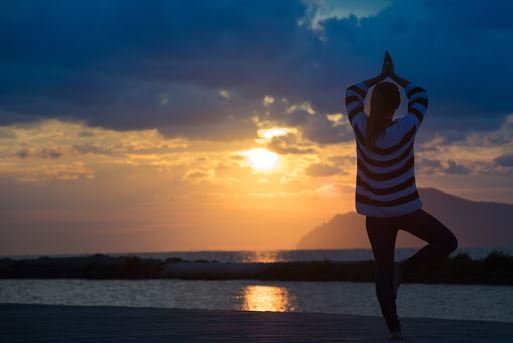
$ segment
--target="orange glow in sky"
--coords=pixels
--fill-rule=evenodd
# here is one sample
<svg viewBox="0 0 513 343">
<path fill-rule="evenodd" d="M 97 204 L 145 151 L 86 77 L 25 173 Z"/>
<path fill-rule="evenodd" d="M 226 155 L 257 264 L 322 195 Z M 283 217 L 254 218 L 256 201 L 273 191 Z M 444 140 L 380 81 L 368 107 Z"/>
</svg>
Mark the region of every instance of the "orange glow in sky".
<svg viewBox="0 0 513 343">
<path fill-rule="evenodd" d="M 220 141 L 167 137 L 155 130 L 119 131 L 89 126 L 85 123 L 55 120 L 47 120 L 23 125 L 0 126 L 0 177 L 7 205 L 0 209 L 0 223 L 4 231 L 0 249 L 5 254 L 31 254 L 190 250 L 243 250 L 292 249 L 301 237 L 336 214 L 354 211 L 355 149 L 353 140 L 324 146 L 304 138 L 300 129 L 267 125 L 245 139 Z M 484 165 L 503 153 L 506 147 L 467 147 L 450 145 L 442 151 L 430 149 L 417 152 L 417 158 L 442 160 L 442 167 L 455 156 Z M 419 168 L 419 185 L 429 185 L 450 191 L 451 187 L 465 190 L 465 185 L 454 183 L 461 179 Z M 344 120 L 336 122 L 343 127 L 349 124 Z M 480 190 L 476 197 L 483 198 Z"/>
</svg>

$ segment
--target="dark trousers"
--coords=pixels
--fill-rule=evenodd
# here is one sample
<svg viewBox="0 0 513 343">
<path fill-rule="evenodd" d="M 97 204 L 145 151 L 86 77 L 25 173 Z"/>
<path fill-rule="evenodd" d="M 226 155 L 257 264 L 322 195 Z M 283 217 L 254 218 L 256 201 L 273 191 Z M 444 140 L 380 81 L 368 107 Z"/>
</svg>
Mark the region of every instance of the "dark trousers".
<svg viewBox="0 0 513 343">
<path fill-rule="evenodd" d="M 448 255 L 457 248 L 458 243 L 454 234 L 443 224 L 424 210 L 420 209 L 408 214 L 394 217 L 366 217 L 366 229 L 372 248 L 376 264 L 376 278 L 375 283 L 377 296 L 384 319 L 390 332 L 402 329 L 397 314 L 393 286 L 394 255 L 396 236 L 400 228 L 428 242 L 427 244 L 406 260 L 399 262 L 405 276 L 412 272 L 418 267 L 441 257 Z"/>
</svg>

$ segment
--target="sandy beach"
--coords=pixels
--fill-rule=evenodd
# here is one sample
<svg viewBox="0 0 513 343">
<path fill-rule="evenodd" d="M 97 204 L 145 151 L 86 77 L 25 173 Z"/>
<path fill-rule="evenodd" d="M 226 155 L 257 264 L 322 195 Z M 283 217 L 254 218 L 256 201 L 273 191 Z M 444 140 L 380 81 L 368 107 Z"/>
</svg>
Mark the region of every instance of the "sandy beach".
<svg viewBox="0 0 513 343">
<path fill-rule="evenodd" d="M 5 343 L 18 342 L 207 342 L 387 342 L 387 333 L 381 317 L 314 313 L 289 313 L 219 310 L 194 310 L 147 308 L 79 306 L 0 304 L 0 341 Z M 510 342 L 513 335 L 513 323 L 487 321 L 449 320 L 422 318 L 402 318 L 403 332 L 407 342 Z"/>
</svg>

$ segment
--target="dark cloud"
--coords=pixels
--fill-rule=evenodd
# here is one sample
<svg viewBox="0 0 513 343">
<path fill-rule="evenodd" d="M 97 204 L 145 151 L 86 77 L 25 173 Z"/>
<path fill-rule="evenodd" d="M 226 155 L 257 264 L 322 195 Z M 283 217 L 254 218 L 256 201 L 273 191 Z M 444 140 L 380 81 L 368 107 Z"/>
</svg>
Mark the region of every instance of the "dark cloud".
<svg viewBox="0 0 513 343">
<path fill-rule="evenodd" d="M 29 150 L 25 148 L 23 148 L 16 151 L 15 155 L 20 158 L 23 159 L 28 158 L 30 154 Z"/>
<path fill-rule="evenodd" d="M 40 150 L 40 156 L 44 158 L 48 158 L 55 159 L 61 157 L 63 154 L 63 152 L 58 149 L 45 148 Z"/>
<path fill-rule="evenodd" d="M 471 172 L 470 168 L 460 163 L 451 160 L 448 161 L 448 165 L 443 171 L 447 174 L 468 174 Z"/>
<path fill-rule="evenodd" d="M 494 162 L 502 166 L 509 167 L 513 167 L 513 154 L 503 154 L 495 159 Z"/>
<path fill-rule="evenodd" d="M 420 173 L 425 175 L 440 174 L 458 174 L 462 175 L 466 174 L 470 174 L 472 171 L 470 167 L 465 165 L 460 162 L 449 160 L 447 161 L 447 165 L 442 164 L 441 160 L 427 158 L 417 157 L 416 160 L 416 168 Z"/>
<path fill-rule="evenodd" d="M 118 129 L 157 128 L 166 134 L 219 139 L 239 138 L 256 130 L 250 119 L 264 95 L 287 99 L 290 104 L 309 102 L 316 111 L 315 115 L 298 111 L 292 115 L 276 114 L 278 120 L 304 128 L 306 137 L 321 143 L 331 143 L 352 138 L 351 133 L 330 125 L 324 114 L 343 112 L 342 92 L 347 84 L 367 77 L 378 71 L 383 49 L 392 51 L 399 72 L 426 87 L 432 97 L 425 129 L 444 129 L 445 118 L 452 118 L 454 132 L 470 129 L 491 129 L 513 106 L 509 100 L 513 73 L 510 63 L 513 50 L 513 31 L 509 14 L 513 9 L 513 3 L 506 1 L 444 1 L 398 0 L 375 16 L 359 19 L 354 16 L 322 20 L 323 34 L 312 31 L 308 25 L 297 25 L 301 20 L 316 13 L 315 9 L 300 1 L 196 1 L 192 2 L 160 1 L 142 2 L 133 0 L 113 1 L 87 0 L 61 1 L 11 1 L 0 4 L 0 70 L 3 80 L 0 90 L 0 124 L 54 117 L 85 120 L 88 124 Z M 489 125 L 464 124 L 466 119 Z M 219 96 L 221 89 L 229 92 L 230 97 Z"/>
<path fill-rule="evenodd" d="M 21 159 L 25 159 L 30 157 L 43 158 L 52 159 L 56 159 L 61 157 L 67 152 L 62 149 L 64 148 L 57 147 L 53 148 L 49 148 L 31 149 L 27 147 L 23 147 L 15 151 L 13 155 Z"/>
<path fill-rule="evenodd" d="M 208 127 L 232 117 L 248 117 L 257 99 L 252 89 L 272 91 L 267 85 L 277 84 L 278 72 L 287 57 L 281 53 L 298 29 L 295 21 L 303 14 L 304 6 L 298 2 L 286 1 L 271 5 L 252 1 L 239 2 L 236 7 L 231 1 L 202 1 L 192 4 L 181 2 L 156 1 L 148 4 L 132 1 L 21 2 L 4 3 L 0 16 L 0 29 L 4 43 L 1 53 L 0 69 L 6 81 L 0 88 L 0 107 L 10 114 L 0 117 L 2 123 L 41 117 L 67 117 L 85 119 L 91 124 L 121 129 L 166 128 L 166 132 L 178 134 L 181 126 L 190 136 L 196 133 L 189 127 Z M 219 96 L 221 88 L 236 93 L 229 101 Z M 281 83 L 290 81 L 283 77 Z"/>
</svg>

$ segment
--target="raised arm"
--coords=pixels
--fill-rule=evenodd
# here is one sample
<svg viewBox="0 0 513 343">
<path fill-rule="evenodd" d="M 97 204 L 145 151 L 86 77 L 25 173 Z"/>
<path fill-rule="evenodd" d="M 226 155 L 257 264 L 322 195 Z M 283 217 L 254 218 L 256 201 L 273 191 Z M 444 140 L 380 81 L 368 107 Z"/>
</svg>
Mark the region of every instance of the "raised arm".
<svg viewBox="0 0 513 343">
<path fill-rule="evenodd" d="M 428 97 L 427 93 L 425 89 L 417 85 L 412 82 L 405 79 L 396 74 L 395 71 L 392 60 L 388 52 L 386 52 L 389 69 L 389 76 L 402 87 L 404 88 L 406 95 L 408 99 L 408 114 L 416 116 L 417 122 L 416 126 L 419 126 L 423 120 L 426 111 L 428 106 Z"/>
<path fill-rule="evenodd" d="M 352 85 L 346 88 L 345 93 L 345 101 L 347 114 L 350 124 L 354 127 L 354 120 L 355 116 L 359 114 L 364 113 L 364 100 L 367 94 L 369 88 L 363 81 Z"/>
<path fill-rule="evenodd" d="M 411 82 L 410 82 L 404 87 L 408 100 L 408 113 L 416 116 L 419 126 L 422 122 L 428 106 L 428 96 L 426 91 L 423 87 L 418 86 Z"/>
<path fill-rule="evenodd" d="M 354 126 L 353 121 L 356 115 L 360 114 L 360 113 L 364 114 L 364 100 L 367 94 L 369 88 L 382 81 L 387 77 L 388 71 L 388 66 L 386 62 L 387 58 L 385 53 L 385 56 L 383 66 L 380 74 L 376 76 L 360 82 L 353 84 L 346 88 L 345 93 L 345 99 L 346 109 L 349 121 L 352 126 Z"/>
</svg>

